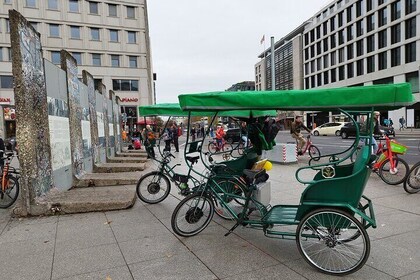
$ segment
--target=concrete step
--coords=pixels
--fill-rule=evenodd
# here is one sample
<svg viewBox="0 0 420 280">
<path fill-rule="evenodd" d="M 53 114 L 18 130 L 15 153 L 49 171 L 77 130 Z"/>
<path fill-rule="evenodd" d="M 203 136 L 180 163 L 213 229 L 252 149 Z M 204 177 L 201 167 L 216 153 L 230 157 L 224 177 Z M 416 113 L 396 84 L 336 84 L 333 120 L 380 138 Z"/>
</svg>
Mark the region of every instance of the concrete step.
<svg viewBox="0 0 420 280">
<path fill-rule="evenodd" d="M 147 154 L 144 150 L 143 152 L 141 151 L 138 151 L 134 152 L 118 152 L 116 153 L 116 157 L 142 157 L 147 158 Z"/>
<path fill-rule="evenodd" d="M 94 166 L 93 171 L 95 173 L 115 173 L 124 172 L 143 171 L 145 168 L 145 163 L 105 163 L 101 164 L 98 164 Z"/>
<path fill-rule="evenodd" d="M 138 179 L 142 176 L 142 172 L 137 171 L 135 172 L 131 172 L 109 173 L 89 173 L 85 175 L 75 183 L 75 187 L 91 187 L 95 186 L 98 187 L 107 186 L 126 185 L 130 185 L 137 184 Z"/>
<path fill-rule="evenodd" d="M 108 159 L 107 157 L 107 162 L 112 163 L 144 163 L 148 161 L 149 160 L 145 157 L 109 157 Z"/>
</svg>

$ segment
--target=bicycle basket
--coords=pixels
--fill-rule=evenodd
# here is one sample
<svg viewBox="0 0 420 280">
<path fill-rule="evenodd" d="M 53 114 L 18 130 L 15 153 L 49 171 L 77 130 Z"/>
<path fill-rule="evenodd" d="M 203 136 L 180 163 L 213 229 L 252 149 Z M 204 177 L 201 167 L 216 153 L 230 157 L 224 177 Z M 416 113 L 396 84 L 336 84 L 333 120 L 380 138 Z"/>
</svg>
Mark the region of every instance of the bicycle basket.
<svg viewBox="0 0 420 280">
<path fill-rule="evenodd" d="M 178 174 L 174 174 L 173 179 L 178 182 L 183 183 L 188 183 L 188 176 L 186 175 Z"/>
<path fill-rule="evenodd" d="M 407 146 L 400 144 L 392 140 L 390 143 L 390 147 L 392 152 L 398 154 L 405 154 L 408 148 L 407 147 Z"/>
</svg>

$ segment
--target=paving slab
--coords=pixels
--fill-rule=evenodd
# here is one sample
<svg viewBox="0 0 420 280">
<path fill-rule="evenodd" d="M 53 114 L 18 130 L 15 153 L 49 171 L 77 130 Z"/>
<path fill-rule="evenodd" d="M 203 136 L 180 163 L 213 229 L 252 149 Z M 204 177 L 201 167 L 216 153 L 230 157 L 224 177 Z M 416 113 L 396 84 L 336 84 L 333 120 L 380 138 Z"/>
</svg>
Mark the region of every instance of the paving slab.
<svg viewBox="0 0 420 280">
<path fill-rule="evenodd" d="M 285 280 L 303 280 L 307 279 L 290 269 L 284 265 L 279 264 L 273 266 L 260 269 L 235 275 L 231 277 L 223 278 L 225 280 L 258 280 L 262 279 L 267 280 L 276 280 L 280 279 Z"/>
<path fill-rule="evenodd" d="M 94 186 L 99 187 L 106 186 L 129 185 L 135 185 L 143 173 L 139 171 L 131 172 L 107 173 L 90 173 L 86 174 L 76 182 L 75 187 L 89 187 Z"/>
<path fill-rule="evenodd" d="M 98 164 L 94 165 L 93 169 L 94 173 L 111 173 L 128 172 L 143 171 L 145 168 L 145 163 L 105 163 L 101 164 Z"/>
<path fill-rule="evenodd" d="M 124 186 L 100 187 L 93 187 L 81 189 L 79 188 L 74 188 L 65 192 L 57 192 L 49 195 L 47 202 L 49 205 L 58 207 L 57 214 L 62 213 L 66 214 L 100 211 L 118 210 L 125 209 L 132 207 L 136 200 L 136 195 L 132 188 L 122 185 Z"/>
<path fill-rule="evenodd" d="M 133 278 L 127 266 L 125 265 L 113 268 L 98 271 L 94 272 L 80 274 L 78 275 L 74 275 L 69 277 L 59 278 L 61 280 L 87 280 L 85 279 L 94 280 L 109 280 L 107 279 L 114 280 L 132 280 Z"/>
</svg>

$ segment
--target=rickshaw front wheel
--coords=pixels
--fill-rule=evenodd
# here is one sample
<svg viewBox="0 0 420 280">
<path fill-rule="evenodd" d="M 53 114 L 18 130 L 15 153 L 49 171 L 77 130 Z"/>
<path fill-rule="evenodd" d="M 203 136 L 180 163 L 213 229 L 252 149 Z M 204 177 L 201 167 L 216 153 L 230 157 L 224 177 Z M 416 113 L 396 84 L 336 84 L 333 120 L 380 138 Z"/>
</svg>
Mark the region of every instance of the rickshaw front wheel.
<svg viewBox="0 0 420 280">
<path fill-rule="evenodd" d="M 331 208 L 320 208 L 312 211 L 305 216 L 299 224 L 296 233 L 296 240 L 298 249 L 305 261 L 315 268 L 327 274 L 336 275 L 346 275 L 354 272 L 360 269 L 366 262 L 370 253 L 370 242 L 368 234 L 362 224 L 354 217 L 343 210 Z"/>
<path fill-rule="evenodd" d="M 137 195 L 139 199 L 146 203 L 151 204 L 155 204 L 160 202 L 164 200 L 169 194 L 171 189 L 171 185 L 169 179 L 162 173 L 158 171 L 153 171 L 142 176 L 137 183 L 136 190 Z"/>
</svg>

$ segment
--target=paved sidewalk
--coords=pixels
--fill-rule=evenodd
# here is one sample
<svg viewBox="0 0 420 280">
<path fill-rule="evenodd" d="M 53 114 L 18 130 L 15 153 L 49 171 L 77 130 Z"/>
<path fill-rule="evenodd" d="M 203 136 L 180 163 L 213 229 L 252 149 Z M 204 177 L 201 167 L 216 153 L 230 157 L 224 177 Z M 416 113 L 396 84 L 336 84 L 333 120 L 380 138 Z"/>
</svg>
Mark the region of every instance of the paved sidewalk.
<svg viewBox="0 0 420 280">
<path fill-rule="evenodd" d="M 170 223 L 171 213 L 181 198 L 173 188 L 171 194 L 163 203 L 152 205 L 145 205 L 138 200 L 133 208 L 127 210 L 23 219 L 10 219 L 9 210 L 0 210 L 0 255 L 3 256 L 0 271 L 1 279 L 166 279 L 334 279 L 313 269 L 303 260 L 298 252 L 295 241 L 265 238 L 261 231 L 244 228 L 239 228 L 227 237 L 223 236 L 234 223 L 215 217 L 209 227 L 195 237 L 183 238 L 173 234 Z M 420 195 L 407 195 L 401 186 L 390 186 L 383 183 L 377 175 L 373 174 L 364 193 L 373 200 L 379 228 L 368 230 L 371 241 L 371 254 L 365 266 L 359 272 L 340 279 L 420 279 Z M 272 204 L 281 203 L 298 203 L 303 188 L 294 178 L 294 172 L 299 165 L 275 165 L 269 173 L 272 184 Z"/>
</svg>

